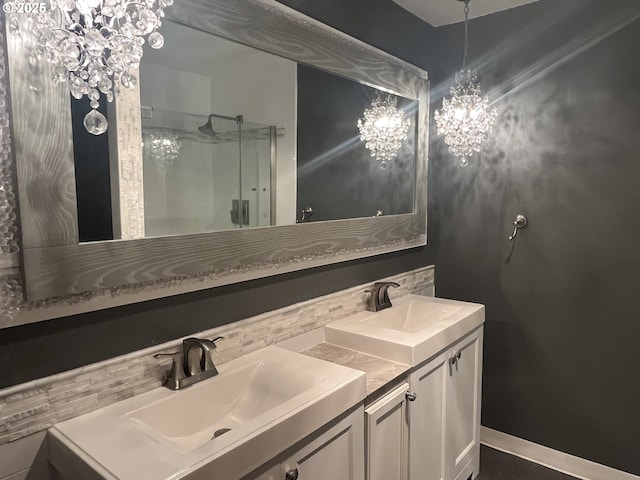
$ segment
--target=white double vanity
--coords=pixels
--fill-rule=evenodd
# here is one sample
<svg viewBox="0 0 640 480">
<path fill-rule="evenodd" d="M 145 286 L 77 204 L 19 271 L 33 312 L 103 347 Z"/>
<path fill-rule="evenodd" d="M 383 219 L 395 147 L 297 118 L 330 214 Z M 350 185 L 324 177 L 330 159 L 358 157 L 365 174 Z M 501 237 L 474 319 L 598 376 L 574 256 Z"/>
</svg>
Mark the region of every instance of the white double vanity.
<svg viewBox="0 0 640 480">
<path fill-rule="evenodd" d="M 59 479 L 162 480 L 170 479 L 245 480 L 324 480 L 328 479 L 361 480 L 465 480 L 478 474 L 482 345 L 484 310 L 482 305 L 407 294 L 395 301 L 393 307 L 377 312 L 361 312 L 279 344 L 261 349 L 219 366 L 219 375 L 179 391 L 159 388 L 54 426 L 50 431 L 51 462 Z"/>
</svg>

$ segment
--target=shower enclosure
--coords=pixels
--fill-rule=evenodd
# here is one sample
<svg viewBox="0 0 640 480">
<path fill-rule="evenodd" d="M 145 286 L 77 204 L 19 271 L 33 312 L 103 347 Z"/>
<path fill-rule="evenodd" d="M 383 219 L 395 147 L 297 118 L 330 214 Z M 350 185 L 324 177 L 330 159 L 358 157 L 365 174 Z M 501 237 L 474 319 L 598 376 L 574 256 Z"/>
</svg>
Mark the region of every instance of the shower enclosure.
<svg viewBox="0 0 640 480">
<path fill-rule="evenodd" d="M 215 114 L 206 116 L 142 106 L 144 211 L 145 237 L 195 233 L 272 225 L 275 219 L 274 176 L 277 127 L 250 122 L 239 115 L 233 117 Z"/>
</svg>

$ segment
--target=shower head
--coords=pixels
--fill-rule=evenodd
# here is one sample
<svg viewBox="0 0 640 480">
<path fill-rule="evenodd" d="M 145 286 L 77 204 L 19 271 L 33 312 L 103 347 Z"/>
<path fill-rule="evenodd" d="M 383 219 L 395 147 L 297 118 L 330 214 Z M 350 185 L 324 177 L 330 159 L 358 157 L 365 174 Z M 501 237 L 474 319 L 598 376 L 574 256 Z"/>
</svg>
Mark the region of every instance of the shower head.
<svg viewBox="0 0 640 480">
<path fill-rule="evenodd" d="M 215 136 L 216 134 L 212 127 L 212 119 L 213 115 L 209 115 L 208 119 L 205 125 L 198 127 L 198 131 L 203 134 L 209 136 Z"/>
</svg>

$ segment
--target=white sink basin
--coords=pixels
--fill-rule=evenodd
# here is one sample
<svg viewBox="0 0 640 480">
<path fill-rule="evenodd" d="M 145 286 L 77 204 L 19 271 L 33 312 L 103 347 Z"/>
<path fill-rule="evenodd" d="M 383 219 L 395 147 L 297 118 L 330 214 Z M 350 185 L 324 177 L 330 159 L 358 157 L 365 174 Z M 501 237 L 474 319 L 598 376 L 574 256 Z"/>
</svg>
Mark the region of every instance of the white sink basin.
<svg viewBox="0 0 640 480">
<path fill-rule="evenodd" d="M 175 392 L 163 387 L 57 425 L 51 429 L 51 460 L 54 465 L 61 462 L 71 471 L 80 464 L 89 465 L 104 478 L 119 479 L 238 478 L 276 456 L 287 448 L 365 399 L 365 373 L 273 346 L 249 354 L 219 366 L 220 375 Z"/>
<path fill-rule="evenodd" d="M 416 295 L 407 295 L 393 301 L 393 307 L 377 312 L 366 311 L 332 323 L 325 327 L 325 341 L 373 355 L 413 366 L 417 365 L 445 348 L 457 339 L 484 323 L 484 305 Z"/>
<path fill-rule="evenodd" d="M 444 304 L 440 302 L 424 301 L 425 297 L 412 296 L 406 301 L 398 301 L 392 308 L 379 312 L 375 312 L 365 316 L 359 321 L 364 324 L 376 327 L 391 329 L 409 333 L 416 333 L 429 328 L 446 323 L 449 317 L 462 309 L 463 307 L 455 305 Z"/>
<path fill-rule="evenodd" d="M 209 381 L 205 381 L 128 414 L 129 418 L 150 428 L 182 451 L 189 451 L 211 441 L 221 443 L 225 441 L 221 436 L 267 413 L 279 410 L 293 399 L 320 386 L 327 386 L 332 377 L 326 369 L 312 369 L 310 365 L 298 360 L 294 361 L 288 356 L 277 350 L 269 349 L 267 355 L 260 356 L 250 363 L 229 371 L 223 368 L 223 373 Z"/>
</svg>

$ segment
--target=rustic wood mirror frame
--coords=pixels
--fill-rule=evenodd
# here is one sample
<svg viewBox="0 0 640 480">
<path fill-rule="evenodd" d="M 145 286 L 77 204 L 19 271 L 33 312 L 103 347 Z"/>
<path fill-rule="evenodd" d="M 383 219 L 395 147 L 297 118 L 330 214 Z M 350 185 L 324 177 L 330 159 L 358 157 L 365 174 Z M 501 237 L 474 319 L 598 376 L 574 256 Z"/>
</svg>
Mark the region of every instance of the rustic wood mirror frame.
<svg viewBox="0 0 640 480">
<path fill-rule="evenodd" d="M 426 189 L 428 142 L 428 81 L 426 72 L 271 0 L 180 0 L 167 10 L 167 17 L 180 23 L 418 101 L 418 146 L 414 213 L 373 218 L 363 218 L 163 237 L 79 243 L 69 97 L 66 87 L 50 83 L 48 66 L 42 65 L 38 88 L 30 88 L 25 55 L 18 55 L 21 41 L 7 34 L 14 146 L 18 181 L 25 297 L 28 301 L 105 290 L 130 292 L 119 300 L 100 302 L 99 308 L 154 298 L 406 249 L 426 244 Z M 116 103 L 118 138 L 117 155 L 135 155 L 140 148 L 122 137 L 134 137 L 140 100 L 119 98 Z M 124 125 L 133 118 L 133 127 Z"/>
</svg>

